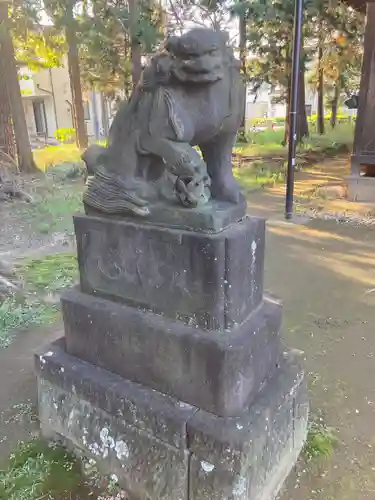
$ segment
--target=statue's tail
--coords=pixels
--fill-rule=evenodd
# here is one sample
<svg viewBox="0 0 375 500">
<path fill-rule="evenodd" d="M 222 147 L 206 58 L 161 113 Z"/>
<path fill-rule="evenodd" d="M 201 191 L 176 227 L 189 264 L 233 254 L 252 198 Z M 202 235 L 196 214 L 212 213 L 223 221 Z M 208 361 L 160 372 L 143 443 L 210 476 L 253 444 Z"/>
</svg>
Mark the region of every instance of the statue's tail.
<svg viewBox="0 0 375 500">
<path fill-rule="evenodd" d="M 141 216 L 145 216 L 149 215 L 149 210 L 147 206 L 147 202 L 143 200 L 133 193 L 129 189 L 119 178 L 105 171 L 104 168 L 100 167 L 95 170 L 95 176 L 89 180 L 88 187 L 83 196 L 83 201 L 87 209 L 91 207 L 95 210 L 110 215 L 119 214 L 117 215 L 131 214 Z"/>
</svg>

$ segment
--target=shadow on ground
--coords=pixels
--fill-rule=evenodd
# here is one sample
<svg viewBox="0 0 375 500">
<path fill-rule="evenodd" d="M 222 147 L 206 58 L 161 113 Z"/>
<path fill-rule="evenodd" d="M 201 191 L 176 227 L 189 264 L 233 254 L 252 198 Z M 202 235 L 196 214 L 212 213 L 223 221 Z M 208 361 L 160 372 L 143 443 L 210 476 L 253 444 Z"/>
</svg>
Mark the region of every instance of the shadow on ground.
<svg viewBox="0 0 375 500">
<path fill-rule="evenodd" d="M 344 177 L 349 174 L 349 165 L 347 157 L 340 157 L 332 160 L 320 163 L 296 173 L 294 195 L 295 212 L 319 215 L 337 215 L 351 216 L 357 219 L 362 218 L 373 217 L 375 213 L 375 204 L 365 203 L 356 203 L 349 201 L 345 198 L 346 188 Z M 249 205 L 253 214 L 280 219 L 283 219 L 285 200 L 285 183 L 277 183 L 273 187 L 249 193 L 248 198 Z"/>
<path fill-rule="evenodd" d="M 362 500 L 375 498 L 375 383 L 374 378 L 375 352 L 375 232 L 373 228 L 344 225 L 326 221 L 312 221 L 306 226 L 283 223 L 284 193 L 280 185 L 271 190 L 254 193 L 249 196 L 250 214 L 269 218 L 266 260 L 266 288 L 276 294 L 283 300 L 285 308 L 284 338 L 287 345 L 305 351 L 307 369 L 310 374 L 312 414 L 322 413 L 326 424 L 336 429 L 340 444 L 333 456 L 306 464 L 300 463 L 289 479 L 280 500 Z M 0 460 L 5 457 L 19 439 L 26 439 L 36 428 L 32 412 L 35 396 L 32 353 L 62 333 L 55 330 L 37 330 L 18 337 L 14 344 L 0 353 Z M 311 189 L 311 181 L 323 182 L 318 172 L 303 189 Z"/>
<path fill-rule="evenodd" d="M 327 459 L 299 466 L 289 480 L 281 500 L 360 500 L 375 497 L 375 427 L 375 385 L 373 376 L 375 360 L 375 337 L 372 330 L 375 320 L 375 232 L 371 229 L 360 227 L 350 227 L 327 222 L 317 221 L 306 226 L 288 224 L 270 225 L 268 232 L 266 264 L 266 287 L 283 299 L 285 308 L 285 340 L 288 345 L 301 349 L 305 352 L 307 369 L 310 373 L 310 384 L 312 413 L 322 412 L 326 424 L 336 429 L 340 443 L 333 456 Z"/>
</svg>

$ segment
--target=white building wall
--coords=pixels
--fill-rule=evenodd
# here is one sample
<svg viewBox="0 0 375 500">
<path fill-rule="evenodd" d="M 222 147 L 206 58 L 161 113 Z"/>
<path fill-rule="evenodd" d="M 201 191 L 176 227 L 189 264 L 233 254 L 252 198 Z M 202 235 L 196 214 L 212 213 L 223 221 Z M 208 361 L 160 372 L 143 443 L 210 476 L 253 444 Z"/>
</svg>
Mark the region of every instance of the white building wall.
<svg viewBox="0 0 375 500">
<path fill-rule="evenodd" d="M 49 96 L 44 99 L 45 108 L 46 112 L 46 117 L 47 125 L 48 137 L 54 137 L 54 134 L 57 128 L 56 120 L 54 112 L 54 109 L 52 96 Z"/>
<path fill-rule="evenodd" d="M 271 87 L 267 84 L 263 84 L 258 91 L 257 94 L 252 93 L 249 88 L 247 92 L 246 115 L 246 119 L 251 122 L 251 120 L 259 118 L 283 118 L 286 116 L 287 108 L 286 103 L 274 103 L 279 94 L 271 91 Z M 312 110 L 312 114 L 316 113 L 317 107 L 317 99 L 316 92 L 312 92 L 310 89 L 306 88 L 306 105 L 311 105 Z"/>
<path fill-rule="evenodd" d="M 101 140 L 104 136 L 103 116 L 102 107 L 102 96 L 100 92 L 88 92 L 86 97 L 88 101 L 89 107 L 89 113 L 90 119 L 86 120 L 87 130 L 88 135 L 92 137 L 96 140 Z"/>
<path fill-rule="evenodd" d="M 33 100 L 27 100 L 23 99 L 23 104 L 25 115 L 28 131 L 30 137 L 32 137 L 36 136 L 36 127 L 33 108 L 32 101 Z"/>
</svg>

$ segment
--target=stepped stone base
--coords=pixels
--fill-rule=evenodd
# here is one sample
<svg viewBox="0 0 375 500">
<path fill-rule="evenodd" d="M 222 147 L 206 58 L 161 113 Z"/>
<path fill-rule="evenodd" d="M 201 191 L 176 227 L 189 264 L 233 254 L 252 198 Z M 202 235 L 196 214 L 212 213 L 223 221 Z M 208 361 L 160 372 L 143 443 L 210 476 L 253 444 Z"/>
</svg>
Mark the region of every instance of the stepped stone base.
<svg viewBox="0 0 375 500">
<path fill-rule="evenodd" d="M 219 332 L 208 332 L 156 314 L 85 294 L 77 290 L 71 290 L 62 297 L 62 307 L 65 329 L 66 349 L 69 354 L 136 382 L 221 416 L 238 416 L 255 397 L 265 380 L 271 378 L 279 362 L 283 349 L 279 333 L 282 319 L 282 308 L 279 302 L 267 299 L 237 328 L 223 334 Z"/>
<path fill-rule="evenodd" d="M 308 402 L 305 375 L 296 355 L 286 352 L 273 376 L 243 415 L 237 418 L 222 418 L 111 373 L 68 354 L 65 349 L 65 340 L 53 344 L 45 353 L 36 355 L 39 395 L 39 407 L 42 432 L 49 437 L 58 437 L 96 461 L 102 473 L 116 474 L 121 485 L 133 500 L 223 500 L 273 500 L 298 457 L 306 435 L 308 412 Z"/>
</svg>

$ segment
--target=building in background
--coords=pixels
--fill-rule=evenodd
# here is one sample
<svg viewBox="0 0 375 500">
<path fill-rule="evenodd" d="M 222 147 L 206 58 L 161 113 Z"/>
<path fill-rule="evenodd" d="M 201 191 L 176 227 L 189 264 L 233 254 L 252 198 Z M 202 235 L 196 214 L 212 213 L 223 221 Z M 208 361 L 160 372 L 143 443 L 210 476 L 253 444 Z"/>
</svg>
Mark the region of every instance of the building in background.
<svg viewBox="0 0 375 500">
<path fill-rule="evenodd" d="M 253 93 L 250 87 L 247 91 L 246 112 L 246 121 L 249 127 L 251 125 L 252 121 L 258 118 L 283 118 L 286 116 L 287 108 L 286 103 L 277 103 L 281 95 L 281 91 L 277 89 L 272 89 L 269 84 L 263 83 L 256 93 Z M 311 86 L 306 86 L 305 90 L 306 116 L 317 115 L 318 99 L 317 91 L 311 88 Z M 356 110 L 351 110 L 345 107 L 345 114 L 356 116 Z M 327 107 L 326 111 L 328 114 L 329 110 Z"/>
<path fill-rule="evenodd" d="M 246 117 L 250 121 L 257 118 L 282 118 L 286 116 L 287 108 L 285 103 L 277 103 L 282 93 L 277 89 L 272 89 L 269 84 L 263 83 L 255 95 L 249 88 L 247 92 Z M 317 92 L 313 91 L 309 88 L 305 89 L 307 117 L 317 112 Z"/>
<path fill-rule="evenodd" d="M 32 71 L 24 67 L 19 70 L 21 91 L 30 140 L 32 143 L 38 141 L 53 142 L 55 138 L 55 132 L 60 129 L 66 129 L 75 128 L 69 77 L 67 65 L 57 67 Z M 84 105 L 86 126 L 89 137 L 98 140 L 106 135 L 111 121 L 111 111 L 110 104 L 101 92 L 84 92 Z"/>
</svg>

